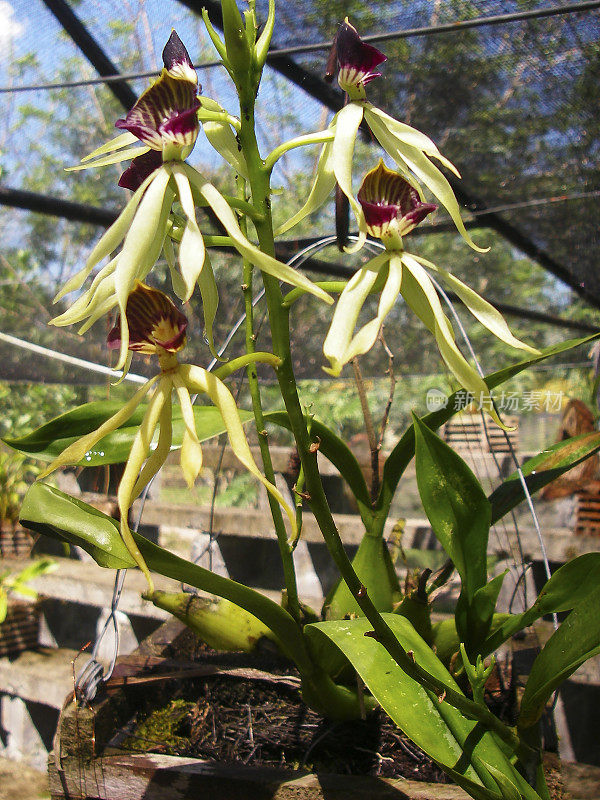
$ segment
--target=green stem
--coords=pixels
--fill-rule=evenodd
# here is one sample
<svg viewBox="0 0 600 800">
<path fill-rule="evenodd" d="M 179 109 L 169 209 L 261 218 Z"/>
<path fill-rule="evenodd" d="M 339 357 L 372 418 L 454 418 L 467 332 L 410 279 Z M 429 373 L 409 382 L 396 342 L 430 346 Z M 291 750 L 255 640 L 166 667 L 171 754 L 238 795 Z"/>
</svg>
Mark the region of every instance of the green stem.
<svg viewBox="0 0 600 800">
<path fill-rule="evenodd" d="M 323 131 L 301 136 L 283 143 L 274 149 L 267 157 L 264 162 L 265 169 L 270 173 L 278 159 L 291 150 L 300 147 L 318 143 L 323 143 L 328 141 L 332 141 L 335 135 L 333 131 Z"/>
<path fill-rule="evenodd" d="M 280 362 L 279 358 L 271 353 L 265 352 L 251 352 L 230 361 L 218 368 L 212 371 L 219 379 L 223 380 L 237 370 L 258 363 L 263 363 L 271 365 L 275 370 Z"/>
<path fill-rule="evenodd" d="M 362 611 L 373 627 L 375 636 L 404 671 L 426 688 L 441 696 L 445 693 L 445 699 L 468 717 L 479 721 L 492 730 L 515 752 L 529 754 L 516 735 L 490 712 L 443 683 L 414 662 L 395 637 L 393 632 L 376 609 L 357 576 L 345 551 L 325 496 L 315 456 L 310 450 L 310 440 L 298 396 L 290 352 L 289 312 L 283 306 L 283 298 L 278 282 L 270 276 L 263 274 L 272 335 L 274 352 L 281 358 L 281 364 L 277 372 L 279 385 L 304 472 L 312 510 L 329 551 L 349 589 Z M 275 251 L 270 209 L 270 187 L 269 174 L 260 155 L 254 130 L 254 93 L 238 83 L 241 111 L 240 140 L 248 168 L 253 203 L 264 219 L 255 224 L 261 249 L 272 255 Z"/>
<path fill-rule="evenodd" d="M 291 290 L 284 297 L 282 305 L 285 308 L 289 308 L 297 301 L 306 295 L 308 293 L 305 289 L 298 287 Z M 320 281 L 315 284 L 329 293 L 341 293 L 347 284 L 347 281 Z"/>
<path fill-rule="evenodd" d="M 275 498 L 268 494 L 268 500 L 279 547 L 287 593 L 288 610 L 298 624 L 301 617 L 295 569 L 292 550 L 289 544 L 281 507 Z M 255 363 L 250 362 L 247 368 L 247 374 L 259 444 L 265 477 L 275 486 L 275 474 L 270 453 Z M 254 313 L 252 301 L 253 267 L 247 259 L 243 259 L 243 288 L 246 317 L 245 322 L 247 356 L 256 356 L 256 350 L 254 328 Z M 240 193 L 245 192 L 245 181 L 238 177 L 238 186 Z M 247 237 L 247 220 L 242 218 L 240 228 Z"/>
</svg>

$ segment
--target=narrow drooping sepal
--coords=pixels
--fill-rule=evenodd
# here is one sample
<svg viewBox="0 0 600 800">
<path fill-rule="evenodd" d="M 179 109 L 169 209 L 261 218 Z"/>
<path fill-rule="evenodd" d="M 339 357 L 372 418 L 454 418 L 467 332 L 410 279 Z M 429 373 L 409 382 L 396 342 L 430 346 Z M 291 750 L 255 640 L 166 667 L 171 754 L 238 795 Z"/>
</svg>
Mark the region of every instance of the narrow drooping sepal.
<svg viewBox="0 0 600 800">
<path fill-rule="evenodd" d="M 380 72 L 376 71 L 376 67 L 387 60 L 386 56 L 376 48 L 369 44 L 362 41 L 356 30 L 346 18 L 339 28 L 335 41 L 338 65 L 338 82 L 341 88 L 353 98 L 364 97 L 364 86 L 377 77 L 381 76 Z"/>
<path fill-rule="evenodd" d="M 164 293 L 145 285 L 138 281 L 135 288 L 128 298 L 126 310 L 126 318 L 129 331 L 129 350 L 154 355 L 161 349 L 171 353 L 177 352 L 183 348 L 186 340 L 187 318 Z M 109 333 L 107 341 L 109 349 L 120 349 L 122 344 L 120 319 Z"/>
<path fill-rule="evenodd" d="M 366 175 L 357 196 L 363 210 L 369 234 L 384 241 L 386 245 L 394 238 L 402 237 L 411 231 L 429 214 L 436 210 L 437 205 L 422 202 L 416 189 L 398 173 L 388 169 L 381 159 L 378 166 Z"/>
<path fill-rule="evenodd" d="M 133 159 L 130 165 L 122 174 L 118 183 L 120 187 L 128 189 L 135 192 L 153 172 L 161 166 L 162 162 L 162 156 L 160 152 L 151 148 L 149 151 Z"/>
<path fill-rule="evenodd" d="M 171 34 L 163 50 L 162 56 L 164 65 L 169 74 L 174 77 L 195 84 L 197 83 L 197 75 L 188 52 L 175 30 L 172 30 Z"/>
</svg>

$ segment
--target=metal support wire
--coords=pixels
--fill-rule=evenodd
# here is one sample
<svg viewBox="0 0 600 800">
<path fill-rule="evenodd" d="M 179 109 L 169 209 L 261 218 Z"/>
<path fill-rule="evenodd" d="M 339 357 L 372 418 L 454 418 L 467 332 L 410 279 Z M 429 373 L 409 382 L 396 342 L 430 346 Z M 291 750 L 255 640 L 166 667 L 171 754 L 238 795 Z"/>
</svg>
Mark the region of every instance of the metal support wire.
<svg viewBox="0 0 600 800">
<path fill-rule="evenodd" d="M 520 464 L 507 432 L 502 429 L 503 435 L 508 446 L 511 457 L 514 463 L 534 526 L 539 543 L 546 576 L 550 580 L 551 572 L 547 552 L 538 517 Z M 435 279 L 431 278 L 436 289 L 445 301 L 450 309 L 476 367 L 480 377 L 485 378 L 484 373 L 460 318 L 456 310 L 443 289 Z M 516 519 L 513 515 L 520 550 L 522 555 L 521 544 Z M 557 614 L 553 614 L 553 627 L 558 630 L 558 619 Z M 484 418 L 484 429 L 487 440 L 489 444 L 488 429 Z M 492 398 L 493 407 L 498 411 L 494 400 Z M 482 418 L 485 413 L 482 411 Z"/>
<path fill-rule="evenodd" d="M 522 470 L 510 438 L 504 429 L 503 434 L 507 443 L 510 455 L 515 466 L 526 500 L 540 546 L 545 573 L 549 580 L 551 573 L 548 556 L 536 511 Z M 478 373 L 483 379 L 485 375 L 462 322 L 452 302 L 443 288 L 431 275 L 430 277 L 435 288 L 449 308 L 452 316 L 456 323 L 467 348 L 475 364 Z M 374 251 L 380 251 L 385 249 L 383 244 L 369 240 L 365 246 Z M 523 554 L 517 522 L 513 514 L 519 549 L 523 559 Z M 558 616 L 553 613 L 553 628 L 558 629 Z M 487 440 L 489 444 L 488 430 L 484 418 L 484 429 Z M 499 467 L 494 453 L 495 464 Z M 525 566 L 522 560 L 522 566 L 525 571 Z M 348 237 L 352 239 L 356 240 L 356 237 Z M 491 446 L 489 451 L 493 452 Z"/>
</svg>

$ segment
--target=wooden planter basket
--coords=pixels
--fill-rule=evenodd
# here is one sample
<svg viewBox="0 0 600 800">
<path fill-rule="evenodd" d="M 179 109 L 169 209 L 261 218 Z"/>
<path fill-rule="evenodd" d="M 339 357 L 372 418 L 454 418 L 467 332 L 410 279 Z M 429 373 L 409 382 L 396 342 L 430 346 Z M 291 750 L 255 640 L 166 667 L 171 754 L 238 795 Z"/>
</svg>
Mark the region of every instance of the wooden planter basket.
<svg viewBox="0 0 600 800">
<path fill-rule="evenodd" d="M 232 671 L 218 665 L 173 660 L 172 644 L 189 641 L 189 633 L 178 620 L 170 620 L 163 625 L 131 655 L 120 658 L 103 697 L 87 707 L 75 703 L 71 694 L 65 701 L 49 761 L 49 784 L 52 800 L 194 800 L 207 797 L 211 800 L 469 800 L 468 795 L 457 786 L 400 779 L 313 773 L 307 771 L 248 766 L 152 753 L 134 753 L 116 749 L 123 737 L 122 729 L 133 704 L 125 699 L 126 694 L 145 684 L 151 692 L 153 682 L 176 677 L 208 676 Z M 557 799 L 563 796 L 558 793 L 552 796 Z"/>
<path fill-rule="evenodd" d="M 32 602 L 9 599 L 7 615 L 4 621 L 0 625 L 0 657 L 11 657 L 22 651 L 37 648 L 38 641 L 41 607 L 39 602 Z"/>
</svg>

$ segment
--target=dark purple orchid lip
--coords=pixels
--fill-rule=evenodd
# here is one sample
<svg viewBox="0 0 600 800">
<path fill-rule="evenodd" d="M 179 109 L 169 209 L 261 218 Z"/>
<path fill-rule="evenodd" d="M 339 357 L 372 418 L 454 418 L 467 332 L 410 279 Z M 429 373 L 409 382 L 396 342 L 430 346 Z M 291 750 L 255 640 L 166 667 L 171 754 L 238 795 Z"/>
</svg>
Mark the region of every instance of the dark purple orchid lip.
<svg viewBox="0 0 600 800">
<path fill-rule="evenodd" d="M 387 168 L 381 159 L 379 164 L 365 176 L 357 197 L 363 209 L 368 230 L 371 234 L 379 237 L 394 220 L 398 220 L 397 232 L 402 236 L 408 233 L 428 215 L 436 209 L 436 205 L 422 202 L 416 189 L 401 175 Z"/>
<path fill-rule="evenodd" d="M 133 159 L 130 165 L 122 174 L 119 180 L 118 185 L 123 188 L 129 189 L 134 192 L 139 188 L 146 178 L 162 165 L 162 155 L 159 151 L 151 149 L 147 152 Z"/>
<path fill-rule="evenodd" d="M 377 228 L 389 225 L 392 221 L 398 217 L 398 205 L 391 205 L 375 203 L 371 203 L 358 198 L 363 210 L 368 228 Z"/>
<path fill-rule="evenodd" d="M 335 43 L 339 68 L 346 76 L 350 78 L 349 82 L 358 84 L 365 85 L 376 77 L 380 77 L 382 73 L 374 71 L 377 66 L 388 59 L 381 51 L 369 44 L 362 41 L 356 30 L 346 19 L 340 26 L 336 38 Z"/>
<path fill-rule="evenodd" d="M 135 288 L 129 296 L 126 309 L 126 318 L 129 330 L 129 350 L 146 353 L 156 353 L 159 348 L 171 352 L 176 352 L 184 346 L 188 321 L 186 317 L 165 294 L 138 281 Z M 120 317 L 108 335 L 107 342 L 109 349 L 121 349 Z"/>
</svg>

